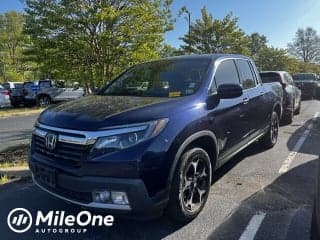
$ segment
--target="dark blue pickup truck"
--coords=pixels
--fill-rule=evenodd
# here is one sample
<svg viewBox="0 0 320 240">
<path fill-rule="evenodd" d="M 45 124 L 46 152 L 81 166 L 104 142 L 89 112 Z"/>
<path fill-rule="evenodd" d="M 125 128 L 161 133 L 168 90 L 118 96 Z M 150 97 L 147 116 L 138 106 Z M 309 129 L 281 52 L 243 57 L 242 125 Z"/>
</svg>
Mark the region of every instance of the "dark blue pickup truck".
<svg viewBox="0 0 320 240">
<path fill-rule="evenodd" d="M 279 123 L 282 113 L 282 88 L 279 83 L 262 84 L 259 74 L 252 60 L 240 55 L 192 55 L 164 59 L 143 63 L 130 68 L 113 81 L 98 94 L 51 107 L 41 114 L 36 124 L 33 134 L 29 162 L 35 183 L 45 191 L 67 201 L 90 208 L 106 209 L 110 212 L 137 215 L 158 215 L 164 211 L 178 221 L 189 221 L 196 217 L 203 208 L 207 200 L 215 171 L 241 150 L 257 140 L 267 148 L 273 147 L 277 142 Z M 143 82 L 146 87 L 142 88 L 131 86 L 140 86 Z"/>
</svg>

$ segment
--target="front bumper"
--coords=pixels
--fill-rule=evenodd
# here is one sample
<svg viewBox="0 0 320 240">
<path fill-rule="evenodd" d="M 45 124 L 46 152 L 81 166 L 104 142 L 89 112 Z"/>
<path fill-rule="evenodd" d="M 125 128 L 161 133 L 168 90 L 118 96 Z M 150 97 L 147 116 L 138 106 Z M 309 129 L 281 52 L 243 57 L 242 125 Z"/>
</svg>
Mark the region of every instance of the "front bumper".
<svg viewBox="0 0 320 240">
<path fill-rule="evenodd" d="M 58 171 L 55 172 L 55 185 L 51 186 L 46 183 L 37 177 L 35 169 L 38 165 L 38 163 L 29 162 L 30 168 L 33 174 L 33 179 L 36 185 L 45 191 L 63 200 L 79 205 L 90 208 L 109 210 L 115 213 L 132 213 L 162 210 L 166 206 L 168 199 L 166 190 L 153 197 L 149 197 L 148 192 L 143 181 L 139 179 L 113 178 L 109 177 L 96 177 L 92 176 L 78 177 L 72 176 L 62 172 Z M 117 191 L 126 192 L 129 200 L 129 205 L 121 205 L 105 203 L 97 203 L 92 201 L 92 192 L 95 190 L 100 190 L 102 189 Z"/>
</svg>

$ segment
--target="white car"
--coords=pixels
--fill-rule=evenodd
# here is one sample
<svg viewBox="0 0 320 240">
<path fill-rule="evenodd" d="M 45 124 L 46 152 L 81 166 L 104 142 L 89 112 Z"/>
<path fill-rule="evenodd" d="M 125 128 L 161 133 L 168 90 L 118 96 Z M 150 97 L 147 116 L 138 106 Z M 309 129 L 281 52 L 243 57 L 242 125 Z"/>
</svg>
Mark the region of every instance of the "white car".
<svg viewBox="0 0 320 240">
<path fill-rule="evenodd" d="M 1 84 L 0 87 L 0 108 L 7 107 L 11 106 L 10 105 L 10 102 L 9 91 L 5 89 Z"/>
</svg>

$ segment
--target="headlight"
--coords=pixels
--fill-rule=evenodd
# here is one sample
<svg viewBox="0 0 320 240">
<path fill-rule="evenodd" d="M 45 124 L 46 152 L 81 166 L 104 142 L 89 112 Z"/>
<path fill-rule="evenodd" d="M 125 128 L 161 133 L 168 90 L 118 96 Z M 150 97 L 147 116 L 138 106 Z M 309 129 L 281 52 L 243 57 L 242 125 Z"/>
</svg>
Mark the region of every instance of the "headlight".
<svg viewBox="0 0 320 240">
<path fill-rule="evenodd" d="M 168 122 L 168 118 L 158 120 L 139 124 L 131 125 L 125 127 L 121 127 L 114 129 L 110 130 L 113 134 L 109 136 L 98 138 L 96 142 L 91 151 L 94 153 L 103 154 L 124 149 L 131 147 L 139 143 L 156 136 L 162 131 Z"/>
</svg>

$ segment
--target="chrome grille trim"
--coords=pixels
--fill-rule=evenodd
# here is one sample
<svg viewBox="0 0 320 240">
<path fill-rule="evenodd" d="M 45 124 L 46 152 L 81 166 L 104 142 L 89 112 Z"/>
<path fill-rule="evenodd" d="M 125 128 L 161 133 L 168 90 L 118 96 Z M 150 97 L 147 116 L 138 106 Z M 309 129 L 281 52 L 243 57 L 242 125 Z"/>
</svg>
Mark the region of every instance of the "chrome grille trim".
<svg viewBox="0 0 320 240">
<path fill-rule="evenodd" d="M 114 127 L 108 130 L 94 131 L 89 131 L 73 130 L 54 127 L 48 126 L 43 124 L 37 123 L 33 132 L 33 134 L 43 138 L 51 131 L 58 132 L 58 141 L 61 142 L 74 144 L 85 145 L 91 145 L 95 143 L 98 138 L 102 137 L 106 137 L 120 134 L 133 132 L 146 130 L 150 122 L 148 123 L 136 124 L 132 125 L 120 126 L 118 128 Z M 84 136 L 82 137 L 68 136 L 68 133 L 73 135 Z"/>
</svg>

